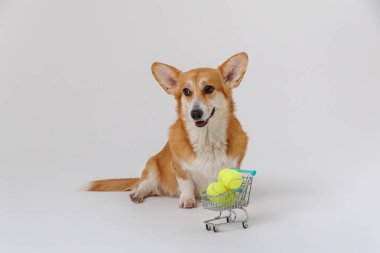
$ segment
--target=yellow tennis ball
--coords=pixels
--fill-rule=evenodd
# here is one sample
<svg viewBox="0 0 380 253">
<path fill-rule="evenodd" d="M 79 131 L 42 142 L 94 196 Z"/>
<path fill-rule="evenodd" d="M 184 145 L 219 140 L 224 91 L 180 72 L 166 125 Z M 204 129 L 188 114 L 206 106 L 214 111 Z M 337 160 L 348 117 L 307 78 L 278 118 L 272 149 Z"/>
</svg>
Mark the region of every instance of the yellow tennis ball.
<svg viewBox="0 0 380 253">
<path fill-rule="evenodd" d="M 222 183 L 222 177 L 224 177 L 224 175 L 225 175 L 232 169 L 226 168 L 222 169 L 218 174 L 218 182 Z"/>
<path fill-rule="evenodd" d="M 238 199 L 238 198 L 237 194 L 233 191 L 229 192 L 225 195 L 221 196 L 218 202 L 221 206 L 230 206 L 234 204 Z"/>
<path fill-rule="evenodd" d="M 218 182 L 214 182 L 210 184 L 209 185 L 207 189 L 207 195 L 214 197 L 221 194 L 226 193 L 228 191 L 224 185 L 222 183 Z"/>
<path fill-rule="evenodd" d="M 237 196 L 235 192 L 226 193 L 228 192 L 228 190 L 222 183 L 218 182 L 212 182 L 208 187 L 206 192 L 212 202 L 217 203 L 223 206 L 228 206 L 234 204 L 237 200 Z M 221 195 L 222 193 L 222 196 L 218 196 Z"/>
<path fill-rule="evenodd" d="M 218 182 L 220 182 L 229 190 L 233 190 L 239 188 L 241 185 L 243 180 L 241 174 L 237 171 L 230 169 L 224 169 L 220 171 L 218 178 Z"/>
</svg>

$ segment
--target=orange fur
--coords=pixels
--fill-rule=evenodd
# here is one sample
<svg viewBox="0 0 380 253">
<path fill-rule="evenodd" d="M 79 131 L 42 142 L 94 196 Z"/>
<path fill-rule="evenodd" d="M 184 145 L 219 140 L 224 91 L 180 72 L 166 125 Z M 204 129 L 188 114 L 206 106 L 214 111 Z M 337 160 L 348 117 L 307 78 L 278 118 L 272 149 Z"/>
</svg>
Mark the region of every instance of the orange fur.
<svg viewBox="0 0 380 253">
<path fill-rule="evenodd" d="M 111 179 L 99 180 L 92 182 L 92 184 L 90 190 L 93 191 L 128 191 L 133 189 L 140 179 L 138 178 L 128 178 L 126 179 Z"/>
<path fill-rule="evenodd" d="M 181 195 L 178 179 L 186 183 L 191 177 L 191 173 L 183 167 L 183 164 L 190 164 L 197 159 L 197 154 L 193 144 L 191 142 L 184 118 L 187 112 L 183 107 L 183 103 L 191 103 L 195 96 L 203 104 L 207 105 L 217 96 L 222 97 L 228 108 L 223 116 L 227 117 L 226 142 L 226 157 L 236 159 L 236 167 L 240 167 L 246 151 L 248 139 L 239 122 L 234 113 L 234 104 L 232 98 L 232 88 L 238 86 L 244 74 L 248 58 L 245 53 L 240 53 L 230 58 L 217 69 L 206 68 L 194 69 L 186 72 L 182 72 L 171 66 L 160 63 L 153 63 L 152 70 L 154 76 L 167 93 L 174 95 L 177 102 L 177 107 L 178 117 L 176 121 L 170 128 L 168 142 L 160 152 L 149 159 L 144 169 L 140 178 L 101 180 L 92 182 L 89 190 L 94 191 L 124 191 L 135 190 L 131 195 L 131 199 L 135 202 L 141 202 L 147 197 L 153 195 L 163 195 L 177 197 Z M 194 96 L 184 97 L 183 93 L 183 89 L 190 85 L 188 83 L 193 83 L 193 90 Z M 201 93 L 205 85 L 212 85 L 215 90 L 212 94 Z M 180 207 L 190 208 L 196 205 L 195 201 L 185 200 Z M 202 83 L 202 80 L 208 81 Z"/>
</svg>

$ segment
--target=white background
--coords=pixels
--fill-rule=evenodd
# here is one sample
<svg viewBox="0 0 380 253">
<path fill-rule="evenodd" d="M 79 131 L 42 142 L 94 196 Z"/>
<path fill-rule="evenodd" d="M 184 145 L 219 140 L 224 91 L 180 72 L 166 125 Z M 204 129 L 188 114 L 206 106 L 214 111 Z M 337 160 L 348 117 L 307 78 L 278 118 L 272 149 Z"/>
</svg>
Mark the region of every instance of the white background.
<svg viewBox="0 0 380 253">
<path fill-rule="evenodd" d="M 20 1 L 1 0 L 0 5 L 0 252 L 113 252 L 278 252 L 379 252 L 380 172 L 380 3 L 374 0 L 282 1 L 137 1 L 115 0 L 100 1 L 80 0 L 52 1 L 48 0 Z M 249 67 L 241 85 L 234 93 L 239 118 L 250 137 L 249 147 L 243 167 L 257 170 L 253 191 L 253 201 L 248 210 L 251 217 L 249 229 L 244 230 L 239 226 L 226 227 L 219 233 L 206 232 L 201 221 L 216 214 L 202 209 L 182 210 L 177 207 L 177 199 L 151 198 L 141 205 L 131 203 L 127 193 L 94 193 L 81 190 L 86 183 L 95 179 L 138 176 L 148 157 L 159 151 L 166 141 L 168 127 L 176 117 L 174 99 L 165 93 L 152 77 L 149 67 L 153 61 L 162 61 L 185 71 L 197 67 L 215 67 L 240 50 L 250 55 Z"/>
</svg>

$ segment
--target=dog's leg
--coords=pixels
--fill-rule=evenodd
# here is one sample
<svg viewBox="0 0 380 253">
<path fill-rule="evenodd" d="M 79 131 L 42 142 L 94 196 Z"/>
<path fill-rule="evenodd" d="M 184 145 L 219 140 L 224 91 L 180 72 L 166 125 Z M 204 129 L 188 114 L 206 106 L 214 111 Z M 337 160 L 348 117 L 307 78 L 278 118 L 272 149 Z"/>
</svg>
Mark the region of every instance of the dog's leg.
<svg viewBox="0 0 380 253">
<path fill-rule="evenodd" d="M 201 199 L 201 193 L 206 190 L 209 182 L 208 181 L 204 174 L 201 173 L 196 171 L 192 171 L 191 176 L 193 182 L 195 186 L 195 195 L 197 199 Z"/>
<path fill-rule="evenodd" d="M 179 206 L 181 208 L 192 208 L 196 207 L 196 203 L 194 191 L 195 191 L 195 187 L 194 182 L 193 182 L 191 177 L 187 175 L 177 176 L 177 180 L 180 193 Z"/>
<path fill-rule="evenodd" d="M 146 197 L 151 196 L 155 196 L 160 195 L 159 186 L 159 176 L 156 164 L 154 160 L 149 160 L 142 174 L 142 176 L 139 183 L 136 188 L 130 195 L 131 200 L 136 203 L 142 203 Z"/>
</svg>

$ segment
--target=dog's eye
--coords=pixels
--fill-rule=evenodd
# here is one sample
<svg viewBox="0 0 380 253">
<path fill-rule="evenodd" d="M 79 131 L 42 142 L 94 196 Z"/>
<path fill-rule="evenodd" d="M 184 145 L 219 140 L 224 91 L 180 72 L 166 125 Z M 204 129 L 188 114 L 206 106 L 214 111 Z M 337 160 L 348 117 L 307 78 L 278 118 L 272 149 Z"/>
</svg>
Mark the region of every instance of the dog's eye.
<svg viewBox="0 0 380 253">
<path fill-rule="evenodd" d="M 183 94 L 186 96 L 190 96 L 191 95 L 191 91 L 187 88 L 184 88 L 183 90 Z"/>
<path fill-rule="evenodd" d="M 204 89 L 204 93 L 212 93 L 214 90 L 215 89 L 211 86 L 206 86 Z"/>
</svg>

